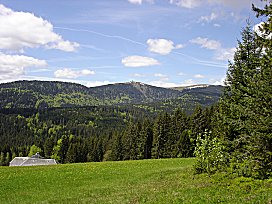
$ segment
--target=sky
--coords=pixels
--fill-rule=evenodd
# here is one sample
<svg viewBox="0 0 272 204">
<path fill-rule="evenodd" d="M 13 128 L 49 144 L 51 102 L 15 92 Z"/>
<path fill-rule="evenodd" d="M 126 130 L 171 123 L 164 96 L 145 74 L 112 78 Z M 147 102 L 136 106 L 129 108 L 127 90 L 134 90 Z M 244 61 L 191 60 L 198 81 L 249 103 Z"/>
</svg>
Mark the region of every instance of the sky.
<svg viewBox="0 0 272 204">
<path fill-rule="evenodd" d="M 25 1 L 13 0 L 0 0 L 0 83 L 22 80 L 33 80 L 62 81 L 78 83 L 90 87 L 122 82 L 137 81 L 160 87 L 173 87 L 197 84 L 223 84 L 228 66 L 228 62 L 232 60 L 242 29 L 249 21 L 252 26 L 260 23 L 262 19 L 256 19 L 255 15 L 251 8 L 251 4 L 262 6 L 261 0 L 107 0 L 29 0 Z"/>
</svg>

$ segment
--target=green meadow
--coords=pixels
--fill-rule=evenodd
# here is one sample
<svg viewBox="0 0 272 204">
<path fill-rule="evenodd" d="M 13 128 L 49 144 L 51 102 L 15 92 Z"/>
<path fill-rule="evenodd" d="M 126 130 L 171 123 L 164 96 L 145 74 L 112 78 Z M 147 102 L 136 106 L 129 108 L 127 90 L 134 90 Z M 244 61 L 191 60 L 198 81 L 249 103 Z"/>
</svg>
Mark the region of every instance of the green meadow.
<svg viewBox="0 0 272 204">
<path fill-rule="evenodd" d="M 24 167 L 0 167 L 0 203 L 44 203 L 117 203 L 193 203 L 254 203 L 267 204 L 272 203 L 272 179 L 262 181 L 248 178 L 238 178 L 221 173 L 209 176 L 207 174 L 195 175 L 192 170 L 194 159 L 172 159 L 129 161 L 71 164 L 48 166 Z"/>
</svg>

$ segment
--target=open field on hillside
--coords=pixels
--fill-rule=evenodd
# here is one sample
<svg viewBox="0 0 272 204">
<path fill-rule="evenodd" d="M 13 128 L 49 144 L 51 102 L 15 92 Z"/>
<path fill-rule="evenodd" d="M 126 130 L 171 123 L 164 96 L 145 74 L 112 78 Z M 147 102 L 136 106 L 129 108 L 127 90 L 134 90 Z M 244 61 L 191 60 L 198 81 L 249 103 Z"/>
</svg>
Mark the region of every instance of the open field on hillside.
<svg viewBox="0 0 272 204">
<path fill-rule="evenodd" d="M 72 164 L 51 166 L 33 167 L 0 167 L 0 203 L 104 203 L 199 203 L 272 203 L 272 179 L 263 181 L 249 179 L 247 178 L 231 178 L 223 174 L 217 174 L 210 177 L 204 174 L 200 175 L 193 175 L 192 168 L 195 159 L 165 159 L 161 160 L 151 160 L 133 161 Z"/>
</svg>

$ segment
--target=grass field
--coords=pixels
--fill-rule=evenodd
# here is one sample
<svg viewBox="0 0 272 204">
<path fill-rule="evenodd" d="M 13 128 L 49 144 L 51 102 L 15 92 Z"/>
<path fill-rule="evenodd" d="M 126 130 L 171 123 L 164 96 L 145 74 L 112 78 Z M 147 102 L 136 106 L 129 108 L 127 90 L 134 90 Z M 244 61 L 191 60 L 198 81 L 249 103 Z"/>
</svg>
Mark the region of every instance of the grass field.
<svg viewBox="0 0 272 204">
<path fill-rule="evenodd" d="M 0 167 L 0 203 L 44 203 L 116 203 L 161 203 L 165 204 L 170 203 L 229 203 L 233 204 L 238 203 L 259 203 L 264 204 L 272 203 L 272 179 L 263 181 L 249 179 L 247 178 L 232 178 L 224 174 L 217 174 L 210 177 L 204 174 L 200 175 L 193 175 L 192 168 L 195 159 L 164 159 L 162 160 L 152 160 L 96 163 L 75 164 L 35 167 Z"/>
</svg>

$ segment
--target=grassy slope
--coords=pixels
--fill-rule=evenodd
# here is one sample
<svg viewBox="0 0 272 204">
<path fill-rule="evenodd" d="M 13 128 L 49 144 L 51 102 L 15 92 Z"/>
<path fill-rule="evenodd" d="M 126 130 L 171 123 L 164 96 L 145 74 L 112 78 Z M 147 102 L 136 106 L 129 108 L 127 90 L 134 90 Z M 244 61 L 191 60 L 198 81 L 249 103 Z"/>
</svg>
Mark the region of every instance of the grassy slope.
<svg viewBox="0 0 272 204">
<path fill-rule="evenodd" d="M 74 164 L 38 167 L 0 167 L 0 203 L 220 203 L 271 203 L 272 195 L 272 180 L 260 181 L 254 181 L 250 179 L 242 178 L 231 179 L 221 173 L 210 177 L 206 175 L 193 175 L 192 172 L 193 159 L 166 159 L 164 160 L 155 160 L 112 162 Z"/>
</svg>

